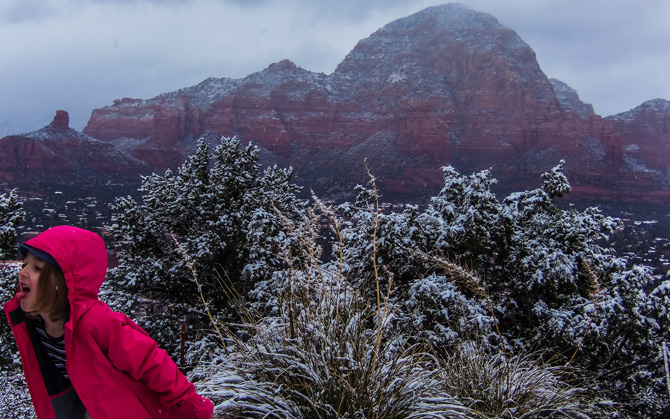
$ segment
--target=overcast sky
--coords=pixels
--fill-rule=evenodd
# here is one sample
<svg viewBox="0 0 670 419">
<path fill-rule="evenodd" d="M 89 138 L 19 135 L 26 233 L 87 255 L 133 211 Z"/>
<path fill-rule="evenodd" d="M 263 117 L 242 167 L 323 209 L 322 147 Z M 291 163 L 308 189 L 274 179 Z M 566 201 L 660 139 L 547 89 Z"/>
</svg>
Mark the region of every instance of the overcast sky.
<svg viewBox="0 0 670 419">
<path fill-rule="evenodd" d="M 56 110 L 63 109 L 70 113 L 71 127 L 82 130 L 94 109 L 110 105 L 114 99 L 126 97 L 149 99 L 163 93 L 194 85 L 209 77 L 241 78 L 283 59 L 289 59 L 304 69 L 331 74 L 356 43 L 387 23 L 445 1 L 418 0 L 44 0 L 3 0 L 0 4 L 0 137 L 36 130 L 51 122 Z M 492 14 L 504 25 L 516 31 L 536 53 L 539 64 L 548 77 L 558 78 L 577 90 L 582 100 L 593 105 L 596 113 L 606 116 L 626 111 L 654 98 L 670 99 L 670 0 L 460 0 L 462 4 L 481 12 Z"/>
</svg>

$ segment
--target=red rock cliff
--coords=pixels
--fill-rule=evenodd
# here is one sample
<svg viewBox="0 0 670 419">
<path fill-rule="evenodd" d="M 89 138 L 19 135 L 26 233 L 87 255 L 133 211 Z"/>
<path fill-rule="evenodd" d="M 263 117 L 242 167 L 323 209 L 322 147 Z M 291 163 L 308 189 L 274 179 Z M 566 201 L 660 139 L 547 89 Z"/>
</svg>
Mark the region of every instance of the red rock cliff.
<svg viewBox="0 0 670 419">
<path fill-rule="evenodd" d="M 347 190 L 354 184 L 366 181 L 362 163 L 365 157 L 382 184 L 396 192 L 432 193 L 443 183 L 439 166 L 451 164 L 464 172 L 492 167 L 502 182 L 518 183 L 537 176 L 564 158 L 578 190 L 592 187 L 589 182 L 597 181 L 597 193 L 604 196 L 623 185 L 632 192 L 643 190 L 631 184 L 629 172 L 645 178 L 666 174 L 670 155 L 660 141 L 667 138 L 667 112 L 656 108 L 606 120 L 594 114 L 591 106 L 581 103 L 573 90 L 557 81 L 550 81 L 540 69 L 532 49 L 510 29 L 501 25 L 494 17 L 453 4 L 430 8 L 389 24 L 358 43 L 331 75 L 311 73 L 286 60 L 243 79 L 208 79 L 198 85 L 148 100 L 122 99 L 105 108 L 94 110 L 83 133 L 106 142 L 126 138 L 142 140 L 132 154 L 157 170 L 173 167 L 191 151 L 197 137 L 210 135 L 239 136 L 264 148 L 267 161 L 293 165 L 300 181 L 309 186 L 320 185 L 325 191 Z"/>
</svg>

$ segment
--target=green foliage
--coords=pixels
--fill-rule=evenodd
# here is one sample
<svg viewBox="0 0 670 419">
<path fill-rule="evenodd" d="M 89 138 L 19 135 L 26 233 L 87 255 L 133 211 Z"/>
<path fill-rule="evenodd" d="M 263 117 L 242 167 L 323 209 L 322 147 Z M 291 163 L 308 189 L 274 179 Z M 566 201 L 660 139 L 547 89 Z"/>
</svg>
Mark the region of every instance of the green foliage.
<svg viewBox="0 0 670 419">
<path fill-rule="evenodd" d="M 2 391 L 0 395 L 0 412 L 4 417 L 23 418 L 29 418 L 34 417 L 34 410 L 22 372 L 20 365 L 16 365 L 13 369 L 0 368 L 0 387 Z"/>
<path fill-rule="evenodd" d="M 0 413 L 11 414 L 17 417 L 28 417 L 32 411 L 32 406 L 23 377 L 21 365 L 19 360 L 17 348 L 7 320 L 6 319 L 0 323 L 0 386 L 3 390 L 0 396 Z M 6 194 L 0 195 L 0 259 L 13 259 L 17 256 L 16 239 L 16 227 L 23 222 L 25 214 L 15 189 Z M 0 303 L 4 304 L 12 298 L 17 289 L 19 266 L 15 265 L 0 266 Z"/>
<path fill-rule="evenodd" d="M 272 315 L 257 316 L 240 303 L 241 318 L 248 319 L 237 329 L 228 331 L 226 342 L 227 354 L 217 362 L 199 366 L 195 375 L 202 392 L 215 401 L 217 417 L 234 418 L 468 418 L 607 417 L 608 410 L 597 405 L 602 399 L 561 379 L 563 369 L 544 363 L 539 356 L 513 356 L 478 344 L 475 337 L 479 326 L 459 321 L 467 317 L 474 319 L 485 317 L 481 312 L 463 313 L 462 307 L 471 305 L 447 278 L 430 275 L 414 284 L 417 289 L 398 296 L 398 286 L 386 277 L 390 270 L 381 262 L 372 280 L 376 285 L 385 284 L 384 294 L 369 296 L 355 284 L 363 284 L 356 276 L 365 272 L 349 272 L 344 250 L 341 246 L 332 261 L 323 263 L 315 258 L 315 231 L 302 230 L 303 257 L 312 263 L 275 272 L 273 280 L 258 284 L 262 291 L 257 294 L 276 307 Z M 425 322 L 435 324 L 435 336 L 450 328 L 452 338 L 448 347 L 436 347 L 433 340 L 424 340 L 423 326 L 412 313 L 425 319 L 427 313 L 438 314 Z M 472 289 L 475 295 L 481 295 L 480 280 L 470 271 L 447 261 L 451 278 Z M 441 294 L 446 311 L 427 309 L 430 294 Z M 317 201 L 317 206 L 332 218 L 333 230 L 339 242 L 341 220 Z M 323 222 L 304 222 L 302 226 L 319 226 Z M 376 240 L 375 231 L 367 240 Z"/>
<path fill-rule="evenodd" d="M 228 276 L 239 291 L 250 290 L 255 282 L 271 276 L 273 271 L 284 266 L 286 262 L 276 256 L 285 247 L 291 247 L 290 236 L 284 229 L 281 218 L 299 219 L 305 205 L 295 197 L 298 187 L 290 183 L 291 171 L 274 167 L 261 172 L 257 148 L 251 145 L 242 148 L 238 139 L 224 137 L 212 152 L 208 144 L 200 139 L 196 153 L 188 158 L 176 175 L 168 170 L 164 176 L 152 175 L 143 178 L 141 204 L 129 197 L 117 199 L 111 230 L 119 245 L 120 251 L 119 266 L 111 272 L 110 288 L 121 289 L 130 302 L 110 292 L 103 294 L 108 298 L 118 297 L 111 303 L 123 307 L 137 307 L 140 297 L 155 315 L 138 320 L 156 336 L 163 345 L 173 348 L 178 340 L 180 322 L 205 326 L 201 295 L 207 296 L 211 310 L 224 310 L 227 299 L 220 286 L 220 276 Z"/>
<path fill-rule="evenodd" d="M 15 258 L 17 253 L 16 248 L 16 227 L 22 223 L 25 217 L 25 212 L 22 207 L 22 203 L 19 199 L 15 188 L 8 193 L 0 195 L 0 259 L 11 259 Z"/>
<path fill-rule="evenodd" d="M 424 211 L 411 206 L 400 213 L 379 213 L 373 198 L 377 191 L 360 187 L 356 205 L 346 204 L 339 207 L 345 220 L 341 248 L 347 262 L 345 272 L 366 290 L 368 296 L 374 296 L 374 277 L 378 271 L 398 284 L 392 299 L 407 309 L 408 321 L 423 331 L 419 334 L 439 345 L 453 345 L 464 330 L 490 350 L 501 344 L 504 351 L 526 351 L 539 349 L 554 362 L 581 368 L 589 375 L 606 378 L 598 381 L 597 388 L 613 397 L 629 401 L 636 408 L 653 412 L 664 404 L 652 398 L 637 399 L 633 396 L 648 388 L 652 394 L 660 391 L 663 377 L 658 358 L 660 343 L 668 338 L 668 329 L 659 328 L 659 322 L 667 322 L 662 305 L 666 295 L 658 291 L 652 300 L 644 291 L 654 280 L 646 267 L 629 267 L 626 259 L 616 255 L 606 246 L 607 240 L 621 225 L 620 221 L 603 215 L 596 207 L 578 211 L 573 207 L 560 208 L 555 200 L 570 191 L 570 186 L 562 172 L 562 164 L 545 173 L 542 188 L 511 194 L 500 202 L 490 190 L 493 180 L 487 171 L 464 177 L 450 167 L 445 168 L 445 187 Z M 471 269 L 477 281 L 463 280 L 453 264 Z"/>
<path fill-rule="evenodd" d="M 22 204 L 17 195 L 17 191 L 13 190 L 6 194 L 0 195 L 0 259 L 13 259 L 17 257 L 16 236 L 16 227 L 24 220 L 25 214 Z M 19 266 L 7 265 L 0 267 L 0 302 L 3 304 L 9 301 L 14 295 L 17 289 Z M 16 368 L 16 366 L 12 366 L 16 352 L 16 348 L 7 320 L 0 323 L 0 367 Z"/>
<path fill-rule="evenodd" d="M 18 353 L 9 324 L 3 313 L 3 320 L 0 324 L 0 369 L 10 368 L 11 369 L 21 369 L 15 364 Z M 3 305 L 7 302 L 12 299 L 17 289 L 19 266 L 4 266 L 0 268 L 0 300 Z"/>
<path fill-rule="evenodd" d="M 631 265 L 607 247 L 607 240 L 622 224 L 595 209 L 560 208 L 555 201 L 571 190 L 560 164 L 544 174 L 542 187 L 498 199 L 490 190 L 495 181 L 487 170 L 464 177 L 451 167 L 444 168 L 445 186 L 427 207 L 407 206 L 400 212 L 381 211 L 373 178 L 370 187 L 358 186 L 356 201 L 331 209 L 316 200 L 316 210 L 309 210 L 295 197 L 296 187 L 290 184 L 290 171 L 271 168 L 261 173 L 255 147 L 240 148 L 239 140 L 224 138 L 212 153 L 204 141 L 177 173 L 144 177 L 141 204 L 129 198 L 118 199 L 112 229 L 122 249 L 119 267 L 112 272 L 112 288 L 122 292 L 103 294 L 122 306 L 137 309 L 141 297 L 151 306 L 139 320 L 166 347 L 174 349 L 181 321 L 207 329 L 206 308 L 227 356 L 200 366 L 198 371 L 211 396 L 218 399 L 220 411 L 232 417 L 532 417 L 579 417 L 580 410 L 599 418 L 617 416 L 596 403 L 610 398 L 652 417 L 667 408 L 668 401 L 657 397 L 665 379 L 658 349 L 668 337 L 667 283 L 649 295 L 643 290 L 653 282 L 648 269 Z M 320 259 L 324 224 L 333 227 L 332 254 Z M 226 305 L 251 298 L 255 314 Z M 484 365 L 478 381 L 466 375 L 474 364 Z M 585 394 L 567 382 L 587 385 L 601 395 Z M 543 354 L 537 361 L 524 355 L 532 351 Z M 199 340 L 194 347 L 205 348 L 211 341 Z M 465 392 L 463 379 L 475 386 Z M 319 211 L 328 217 L 328 223 L 315 214 Z"/>
</svg>

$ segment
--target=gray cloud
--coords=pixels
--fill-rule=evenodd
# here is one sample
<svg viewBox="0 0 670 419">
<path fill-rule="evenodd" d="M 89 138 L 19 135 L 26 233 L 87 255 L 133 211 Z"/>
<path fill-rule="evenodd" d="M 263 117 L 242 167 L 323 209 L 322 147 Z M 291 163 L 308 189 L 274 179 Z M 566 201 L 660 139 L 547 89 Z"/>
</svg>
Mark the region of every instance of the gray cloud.
<svg viewBox="0 0 670 419">
<path fill-rule="evenodd" d="M 57 15 L 57 10 L 40 0 L 9 0 L 0 7 L 0 21 L 5 25 L 9 25 L 20 24 L 26 22 L 38 22 Z"/>
<path fill-rule="evenodd" d="M 493 13 L 505 24 L 516 30 L 536 52 L 539 63 L 547 75 L 563 80 L 577 90 L 583 100 L 593 103 L 597 113 L 608 115 L 626 111 L 647 100 L 659 97 L 670 99 L 670 81 L 662 69 L 670 64 L 670 52 L 667 47 L 667 40 L 670 36 L 670 3 L 662 0 L 651 0 L 643 2 L 594 0 L 586 2 L 575 0 L 551 1 L 538 6 L 521 9 L 523 13 L 517 13 L 511 8 Z"/>
</svg>

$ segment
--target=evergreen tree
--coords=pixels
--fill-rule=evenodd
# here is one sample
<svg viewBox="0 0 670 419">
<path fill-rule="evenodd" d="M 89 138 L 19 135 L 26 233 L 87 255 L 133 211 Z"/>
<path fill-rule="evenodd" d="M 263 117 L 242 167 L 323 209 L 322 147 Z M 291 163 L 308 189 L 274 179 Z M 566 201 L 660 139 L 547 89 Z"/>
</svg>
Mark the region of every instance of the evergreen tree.
<svg viewBox="0 0 670 419">
<path fill-rule="evenodd" d="M 556 201 L 571 191 L 561 163 L 543 175 L 543 185 L 537 189 L 514 193 L 499 202 L 490 189 L 494 182 L 488 170 L 465 177 L 450 167 L 445 168 L 445 186 L 424 211 L 412 206 L 401 213 L 381 213 L 378 209 L 376 190 L 359 187 L 357 202 L 340 206 L 346 221 L 342 245 L 348 276 L 363 279 L 369 298 L 373 298 L 377 278 L 396 280 L 392 295 L 396 303 L 404 307 L 407 322 L 438 345 L 452 345 L 465 331 L 478 334 L 480 341 L 494 350 L 502 343 L 507 351 L 542 350 L 556 365 L 570 365 L 588 372 L 588 377 L 597 377 L 593 387 L 653 416 L 668 404 L 659 397 L 664 377 L 659 356 L 662 342 L 668 340 L 667 282 L 648 295 L 644 291 L 653 281 L 649 268 L 631 265 L 626 258 L 615 254 L 606 244 L 614 232 L 623 226 L 619 220 L 605 216 L 595 207 L 579 211 L 572 206 L 560 208 Z"/>
<path fill-rule="evenodd" d="M 344 203 L 338 208 L 344 218 L 341 245 L 346 274 L 357 281 L 371 301 L 375 300 L 378 289 L 392 291 L 388 296 L 391 300 L 403 305 L 405 311 L 397 314 L 414 327 L 417 336 L 429 339 L 433 344 L 448 346 L 454 344 L 475 329 L 481 334 L 482 344 L 492 339 L 494 322 L 488 309 L 488 302 L 478 296 L 472 278 L 458 264 L 472 268 L 474 261 L 487 261 L 498 248 L 495 244 L 502 234 L 500 219 L 501 206 L 490 191 L 490 186 L 495 182 L 486 171 L 462 178 L 451 166 L 444 169 L 445 186 L 439 194 L 431 200 L 431 205 L 422 212 L 417 206 L 409 205 L 400 213 L 380 211 L 377 192 L 372 178 L 372 188 L 356 187 L 358 194 L 354 204 Z M 341 248 L 336 244 L 335 252 Z"/>
<path fill-rule="evenodd" d="M 22 223 L 25 217 L 25 212 L 22 207 L 22 204 L 18 196 L 15 188 L 7 194 L 0 195 L 0 258 L 4 259 L 16 257 L 17 253 L 16 246 L 16 227 Z"/>
<path fill-rule="evenodd" d="M 32 413 L 32 406 L 27 391 L 17 350 L 8 322 L 4 319 L 0 323 L 0 388 L 4 389 L 0 397 L 0 413 L 11 414 L 15 417 L 29 417 Z M 16 229 L 23 221 L 25 217 L 25 211 L 15 189 L 6 194 L 0 195 L 0 259 L 13 259 L 17 258 L 16 238 Z M 0 305 L 3 305 L 13 297 L 17 289 L 19 266 L 8 265 L 0 267 Z"/>
<path fill-rule="evenodd" d="M 3 260 L 16 258 L 18 254 L 16 244 L 16 227 L 23 222 L 25 215 L 21 202 L 18 197 L 16 190 L 12 190 L 7 194 L 0 195 L 0 258 Z M 17 289 L 19 266 L 3 265 L 0 269 L 0 303 L 3 304 L 10 300 L 14 295 Z M 12 363 L 16 354 L 16 348 L 7 321 L 1 321 L 0 326 L 0 365 L 3 369 Z"/>
<path fill-rule="evenodd" d="M 129 197 L 117 199 L 111 229 L 120 248 L 119 266 L 112 271 L 110 284 L 122 293 L 104 293 L 107 298 L 115 298 L 114 304 L 137 308 L 142 300 L 160 314 L 137 319 L 169 348 L 174 348 L 178 340 L 180 323 L 184 321 L 206 327 L 208 322 L 204 316 L 203 298 L 207 301 L 209 310 L 215 313 L 223 309 L 226 303 L 226 284 L 231 283 L 242 295 L 251 289 L 254 283 L 271 276 L 274 270 L 285 266 L 284 253 L 292 244 L 286 220 L 301 220 L 305 204 L 296 197 L 298 187 L 290 183 L 292 170 L 272 167 L 262 172 L 258 159 L 258 148 L 250 144 L 243 148 L 237 138 L 223 138 L 211 153 L 207 142 L 200 140 L 196 151 L 181 167 L 176 175 L 169 170 L 162 176 L 155 174 L 143 178 L 141 204 Z"/>
</svg>

